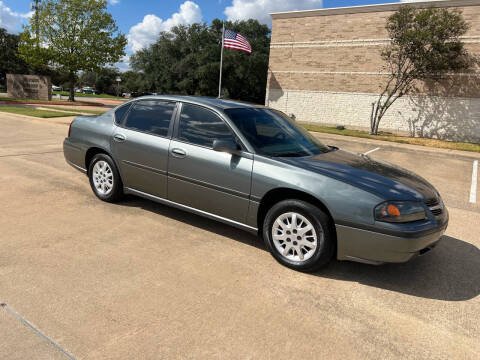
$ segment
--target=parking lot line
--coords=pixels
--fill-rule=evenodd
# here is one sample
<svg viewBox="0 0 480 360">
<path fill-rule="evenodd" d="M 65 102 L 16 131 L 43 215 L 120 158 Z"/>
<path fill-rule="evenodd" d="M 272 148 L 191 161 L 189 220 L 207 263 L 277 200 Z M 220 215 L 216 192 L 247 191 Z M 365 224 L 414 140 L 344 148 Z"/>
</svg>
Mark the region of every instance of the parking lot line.
<svg viewBox="0 0 480 360">
<path fill-rule="evenodd" d="M 380 149 L 380 147 L 377 147 L 377 148 L 370 150 L 364 153 L 363 155 L 367 155 L 376 151 Z"/>
<path fill-rule="evenodd" d="M 478 170 L 478 160 L 475 160 L 473 163 L 472 177 L 472 181 L 470 193 L 470 203 L 476 203 L 477 182 Z"/>
</svg>

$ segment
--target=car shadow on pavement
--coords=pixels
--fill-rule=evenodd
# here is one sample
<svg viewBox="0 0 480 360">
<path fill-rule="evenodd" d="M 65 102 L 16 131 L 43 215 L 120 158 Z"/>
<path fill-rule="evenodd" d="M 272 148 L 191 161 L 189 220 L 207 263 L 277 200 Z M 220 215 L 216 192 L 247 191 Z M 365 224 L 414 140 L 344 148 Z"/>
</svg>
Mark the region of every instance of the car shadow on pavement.
<svg viewBox="0 0 480 360">
<path fill-rule="evenodd" d="M 448 236 L 444 236 L 437 247 L 423 256 L 401 264 L 386 264 L 377 266 L 345 261 L 338 261 L 334 260 L 326 267 L 310 275 L 346 281 L 353 281 L 366 285 L 406 294 L 419 297 L 449 301 L 462 301 L 474 298 L 480 294 L 480 250 L 470 243 Z M 219 222 L 167 206 L 133 196 L 127 196 L 120 205 L 140 208 L 211 232 L 254 247 L 262 250 L 267 251 L 263 241 L 254 235 Z"/>
<path fill-rule="evenodd" d="M 126 195 L 123 201 L 117 204 L 125 206 L 138 207 L 165 217 L 203 229 L 221 236 L 227 237 L 232 239 L 266 251 L 263 241 L 259 240 L 255 235 L 220 222 L 206 218 L 205 217 L 172 207 L 131 195 Z"/>
<path fill-rule="evenodd" d="M 406 263 L 396 264 L 386 264 L 377 266 L 345 261 L 334 261 L 327 267 L 313 274 L 317 276 L 346 281 L 353 281 L 366 285 L 419 297 L 447 301 L 462 301 L 474 298 L 480 294 L 480 251 L 476 246 L 461 240 L 448 236 L 443 236 L 438 246 L 423 256 L 415 258 Z"/>
</svg>

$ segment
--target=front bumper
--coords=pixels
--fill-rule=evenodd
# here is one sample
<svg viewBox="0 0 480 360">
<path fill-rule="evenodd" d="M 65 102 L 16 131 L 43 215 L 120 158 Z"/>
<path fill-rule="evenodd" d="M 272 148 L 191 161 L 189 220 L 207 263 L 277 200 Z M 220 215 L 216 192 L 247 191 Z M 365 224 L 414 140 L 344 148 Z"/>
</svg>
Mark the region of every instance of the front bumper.
<svg viewBox="0 0 480 360">
<path fill-rule="evenodd" d="M 369 230 L 365 230 L 353 227 L 336 224 L 337 240 L 337 258 L 340 260 L 347 260 L 379 265 L 386 262 L 395 263 L 399 263 L 408 261 L 414 257 L 425 253 L 436 246 L 441 237 L 444 233 L 448 224 L 448 219 L 437 228 L 427 234 L 420 234 L 417 236 L 410 234 L 403 236 L 395 236 Z"/>
</svg>

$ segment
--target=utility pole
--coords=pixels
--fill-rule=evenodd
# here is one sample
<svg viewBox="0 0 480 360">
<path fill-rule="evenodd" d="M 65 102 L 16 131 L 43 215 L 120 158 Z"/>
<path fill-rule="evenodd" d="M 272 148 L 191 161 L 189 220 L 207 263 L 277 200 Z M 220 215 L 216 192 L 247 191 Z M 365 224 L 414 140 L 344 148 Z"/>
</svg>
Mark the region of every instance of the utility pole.
<svg viewBox="0 0 480 360">
<path fill-rule="evenodd" d="M 31 9 L 35 11 L 34 17 L 35 16 L 34 20 L 35 24 L 35 33 L 37 45 L 37 49 L 38 48 L 40 44 L 39 37 L 39 5 L 41 1 L 42 0 L 34 0 L 35 2 L 36 3 L 31 3 Z"/>
</svg>

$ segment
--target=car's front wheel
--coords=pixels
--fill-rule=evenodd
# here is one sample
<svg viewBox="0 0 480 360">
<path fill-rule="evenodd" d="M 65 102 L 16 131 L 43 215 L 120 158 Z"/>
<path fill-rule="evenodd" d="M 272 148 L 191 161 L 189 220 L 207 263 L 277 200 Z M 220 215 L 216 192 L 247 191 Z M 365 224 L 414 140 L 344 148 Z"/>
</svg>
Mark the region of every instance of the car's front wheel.
<svg viewBox="0 0 480 360">
<path fill-rule="evenodd" d="M 90 184 L 93 191 L 98 198 L 104 201 L 113 202 L 119 201 L 123 194 L 123 185 L 119 174 L 114 162 L 113 161 L 110 156 L 102 153 L 95 155 L 90 163 L 88 172 Z"/>
<path fill-rule="evenodd" d="M 328 263 L 331 259 L 334 253 L 335 245 L 335 234 L 333 228 L 333 224 L 329 216 L 319 208 L 305 201 L 291 199 L 282 201 L 276 204 L 268 211 L 264 221 L 263 230 L 263 234 L 265 242 L 275 259 L 284 265 L 296 270 L 303 271 L 314 271 Z"/>
</svg>

